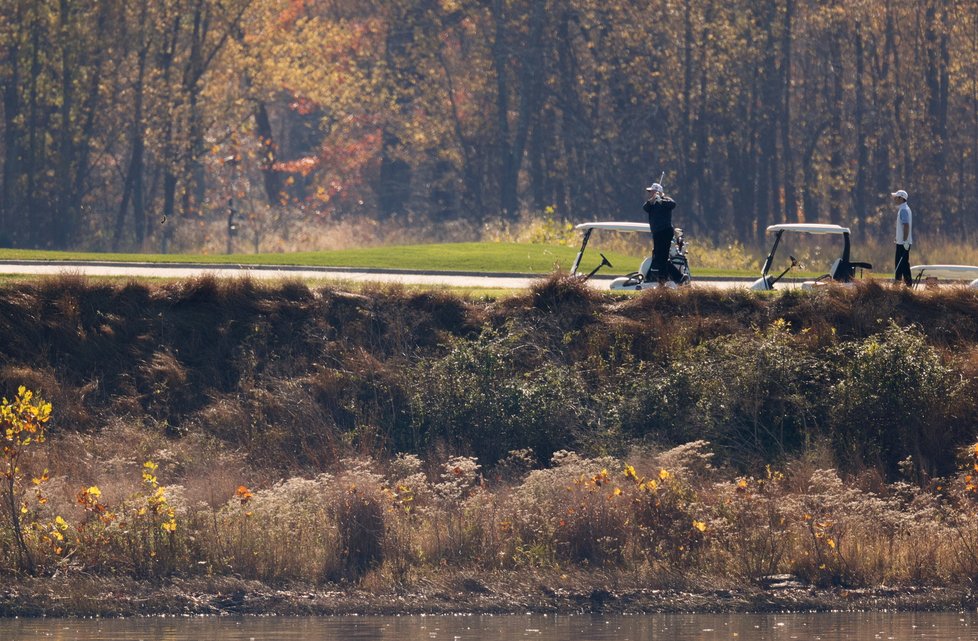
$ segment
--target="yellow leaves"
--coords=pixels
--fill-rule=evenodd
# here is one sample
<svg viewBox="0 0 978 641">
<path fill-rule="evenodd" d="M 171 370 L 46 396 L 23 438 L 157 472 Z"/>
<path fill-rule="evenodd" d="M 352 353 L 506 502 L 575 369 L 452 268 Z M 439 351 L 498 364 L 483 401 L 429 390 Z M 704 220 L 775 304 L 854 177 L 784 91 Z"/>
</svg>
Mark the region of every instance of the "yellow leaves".
<svg viewBox="0 0 978 641">
<path fill-rule="evenodd" d="M 657 490 L 659 485 L 657 481 L 653 479 L 646 481 L 639 484 L 639 490 L 652 492 Z"/>
<path fill-rule="evenodd" d="M 694 519 L 692 521 L 692 526 L 701 533 L 706 531 L 707 525 L 705 522 Z"/>
<path fill-rule="evenodd" d="M 158 486 L 158 480 L 155 474 L 158 468 L 157 464 L 151 461 L 148 461 L 143 464 L 142 478 L 146 483 L 154 488 Z"/>
<path fill-rule="evenodd" d="M 671 478 L 671 474 L 666 470 L 664 469 L 660 469 L 659 474 L 659 478 L 660 480 L 665 481 Z"/>
<path fill-rule="evenodd" d="M 609 475 L 607 469 L 602 469 L 599 473 L 591 478 L 591 483 L 599 487 L 603 485 L 609 481 Z"/>
<path fill-rule="evenodd" d="M 11 401 L 5 398 L 0 403 L 0 423 L 3 427 L 4 444 L 3 453 L 6 459 L 16 459 L 19 455 L 19 448 L 26 447 L 32 442 L 44 442 L 43 426 L 50 418 L 52 410 L 52 405 L 39 397 L 35 397 L 34 393 L 21 385 L 18 389 L 18 395 Z"/>
<path fill-rule="evenodd" d="M 639 481 L 635 468 L 632 465 L 626 464 L 623 473 L 626 478 L 633 480 L 637 482 Z"/>
</svg>

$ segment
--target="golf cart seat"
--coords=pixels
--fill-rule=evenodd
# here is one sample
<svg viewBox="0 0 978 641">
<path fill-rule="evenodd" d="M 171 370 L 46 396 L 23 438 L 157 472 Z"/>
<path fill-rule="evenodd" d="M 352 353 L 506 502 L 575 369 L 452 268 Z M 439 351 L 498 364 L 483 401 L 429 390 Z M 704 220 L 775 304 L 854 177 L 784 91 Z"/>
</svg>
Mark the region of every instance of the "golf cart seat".
<svg viewBox="0 0 978 641">
<path fill-rule="evenodd" d="M 836 258 L 829 269 L 828 276 L 835 280 L 840 280 L 836 275 L 842 276 L 840 268 L 842 265 L 842 258 Z"/>
<path fill-rule="evenodd" d="M 629 273 L 626 276 L 617 278 L 612 281 L 611 288 L 615 289 L 630 288 L 638 286 L 649 281 L 649 275 L 651 270 L 652 258 L 647 256 L 640 265 L 638 271 Z"/>
<path fill-rule="evenodd" d="M 851 282 L 855 277 L 855 270 L 858 268 L 872 270 L 872 264 L 864 262 L 853 262 L 844 260 L 840 258 L 834 261 L 832 268 L 830 272 L 832 279 L 838 282 Z"/>
<path fill-rule="evenodd" d="M 650 256 L 644 259 L 640 265 L 638 272 L 643 278 L 644 280 L 648 280 L 648 276 L 651 269 L 652 261 L 652 257 Z"/>
</svg>

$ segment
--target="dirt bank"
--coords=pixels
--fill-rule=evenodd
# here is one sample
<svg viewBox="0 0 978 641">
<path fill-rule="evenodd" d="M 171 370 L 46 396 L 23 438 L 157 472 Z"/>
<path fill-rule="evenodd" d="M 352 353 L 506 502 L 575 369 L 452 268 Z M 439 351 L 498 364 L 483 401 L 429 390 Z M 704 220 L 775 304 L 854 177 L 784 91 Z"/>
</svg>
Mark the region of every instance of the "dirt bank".
<svg viewBox="0 0 978 641">
<path fill-rule="evenodd" d="M 783 612 L 915 610 L 947 611 L 978 607 L 978 596 L 972 590 L 936 588 L 815 589 L 789 581 L 765 587 L 759 586 L 724 589 L 665 588 L 654 589 L 605 576 L 590 575 L 524 574 L 467 574 L 429 579 L 408 589 L 380 593 L 339 586 L 322 587 L 298 584 L 276 586 L 230 578 L 202 578 L 155 581 L 85 577 L 42 579 L 0 583 L 0 616 L 101 617 L 169 615 L 393 615 L 462 613 L 479 614 L 559 613 L 648 613 Z"/>
</svg>

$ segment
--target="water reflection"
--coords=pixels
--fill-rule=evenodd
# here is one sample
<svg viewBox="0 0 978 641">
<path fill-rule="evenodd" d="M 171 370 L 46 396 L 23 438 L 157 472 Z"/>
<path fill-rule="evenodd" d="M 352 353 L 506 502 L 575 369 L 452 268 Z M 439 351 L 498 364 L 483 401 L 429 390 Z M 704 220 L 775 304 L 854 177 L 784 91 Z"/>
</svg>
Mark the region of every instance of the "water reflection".
<svg viewBox="0 0 978 641">
<path fill-rule="evenodd" d="M 808 614 L 750 615 L 737 614 L 703 615 L 561 616 L 430 616 L 372 617 L 153 618 L 110 620 L 28 619 L 0 620 L 0 639 L 7 641 L 296 641 L 505 641 L 530 638 L 536 641 L 710 641 L 716 640 L 763 641 L 815 640 L 820 641 L 957 640 L 978 639 L 978 620 L 974 613 L 816 613 Z"/>
</svg>

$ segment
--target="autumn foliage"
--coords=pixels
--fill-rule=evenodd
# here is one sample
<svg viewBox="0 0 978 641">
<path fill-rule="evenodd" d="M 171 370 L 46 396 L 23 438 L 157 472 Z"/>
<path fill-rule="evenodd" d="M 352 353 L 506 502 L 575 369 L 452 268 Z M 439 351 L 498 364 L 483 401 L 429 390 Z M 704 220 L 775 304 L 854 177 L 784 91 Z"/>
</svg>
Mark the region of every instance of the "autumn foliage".
<svg viewBox="0 0 978 641">
<path fill-rule="evenodd" d="M 67 3 L 12 0 L 0 22 L 0 82 L 4 97 L 0 120 L 0 246 L 225 252 L 226 218 L 233 208 L 242 224 L 233 250 L 314 249 L 339 241 L 328 236 L 346 221 L 374 228 L 355 242 L 396 242 L 384 230 L 407 223 L 418 237 L 472 239 L 496 225 L 540 219 L 549 208 L 560 221 L 579 221 L 601 212 L 640 220 L 644 186 L 664 170 L 666 187 L 677 199 L 683 228 L 712 243 L 758 245 L 768 223 L 785 222 L 843 222 L 864 238 L 889 238 L 889 192 L 908 189 L 922 240 L 967 238 L 975 226 L 978 143 L 973 79 L 978 71 L 977 17 L 969 0 L 750 1 L 446 0 L 195 0 Z"/>
</svg>

